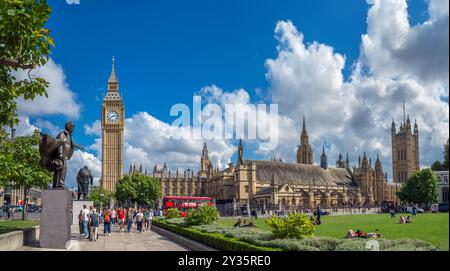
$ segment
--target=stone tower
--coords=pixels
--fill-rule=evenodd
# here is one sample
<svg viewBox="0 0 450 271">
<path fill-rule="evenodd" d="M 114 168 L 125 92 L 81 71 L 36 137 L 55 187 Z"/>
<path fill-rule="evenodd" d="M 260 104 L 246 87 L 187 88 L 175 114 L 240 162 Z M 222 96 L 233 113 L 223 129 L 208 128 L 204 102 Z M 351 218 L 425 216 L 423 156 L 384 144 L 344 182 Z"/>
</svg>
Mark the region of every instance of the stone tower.
<svg viewBox="0 0 450 271">
<path fill-rule="evenodd" d="M 125 110 L 122 98 L 119 93 L 119 85 L 115 70 L 115 60 L 113 56 L 112 63 L 112 70 L 108 82 L 108 88 L 107 93 L 104 97 L 101 112 L 102 142 L 102 187 L 108 191 L 114 192 L 116 182 L 123 177 L 123 145 L 124 119 Z"/>
<path fill-rule="evenodd" d="M 309 143 L 309 138 L 308 133 L 306 128 L 306 124 L 305 117 L 303 117 L 303 128 L 301 133 L 300 144 L 298 147 L 297 154 L 297 163 L 304 164 L 308 164 L 312 165 L 313 163 L 313 153 L 311 145 Z"/>
<path fill-rule="evenodd" d="M 324 145 L 323 148 L 321 158 L 321 167 L 326 170 L 328 166 L 327 161 L 327 154 L 326 156 L 324 149 Z"/>
<path fill-rule="evenodd" d="M 210 172 L 211 162 L 209 158 L 208 149 L 206 143 L 206 141 L 203 146 L 201 159 L 200 160 L 200 167 L 199 176 L 202 177 L 206 177 L 208 172 Z"/>
<path fill-rule="evenodd" d="M 406 116 L 405 105 L 403 105 L 403 122 L 401 122 L 399 131 L 397 133 L 395 121 L 393 117 L 391 130 L 392 154 L 393 178 L 394 182 L 404 182 L 410 177 L 413 172 L 420 169 L 419 156 L 419 135 L 417 122 L 414 123 L 414 127 L 412 131 L 411 122 L 409 116 Z"/>
</svg>

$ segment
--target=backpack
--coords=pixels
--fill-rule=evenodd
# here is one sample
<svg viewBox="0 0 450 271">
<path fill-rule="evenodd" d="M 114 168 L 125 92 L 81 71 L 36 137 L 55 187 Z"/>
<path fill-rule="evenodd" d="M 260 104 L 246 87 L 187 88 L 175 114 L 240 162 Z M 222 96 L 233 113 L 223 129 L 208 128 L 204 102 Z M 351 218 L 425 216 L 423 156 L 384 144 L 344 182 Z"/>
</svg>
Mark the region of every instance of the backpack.
<svg viewBox="0 0 450 271">
<path fill-rule="evenodd" d="M 104 222 L 106 222 L 106 223 L 110 222 L 110 214 L 105 213 L 104 218 Z"/>
<path fill-rule="evenodd" d="M 92 214 L 91 217 L 91 225 L 94 226 L 98 226 L 99 222 L 99 219 L 97 214 Z"/>
</svg>

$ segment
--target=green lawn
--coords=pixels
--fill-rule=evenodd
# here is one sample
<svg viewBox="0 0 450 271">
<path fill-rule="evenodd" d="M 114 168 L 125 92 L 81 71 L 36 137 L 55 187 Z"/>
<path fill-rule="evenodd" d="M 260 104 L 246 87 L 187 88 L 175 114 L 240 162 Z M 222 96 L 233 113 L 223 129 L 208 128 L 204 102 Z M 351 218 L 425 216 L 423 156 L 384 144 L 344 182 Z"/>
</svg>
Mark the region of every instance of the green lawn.
<svg viewBox="0 0 450 271">
<path fill-rule="evenodd" d="M 449 250 L 449 213 L 444 213 L 432 214 L 428 213 L 426 214 L 419 214 L 413 219 L 413 223 L 409 224 L 399 224 L 399 214 L 394 218 L 390 218 L 388 214 L 346 215 L 348 216 L 326 216 L 322 218 L 322 225 L 316 226 L 315 236 L 325 236 L 339 238 L 343 238 L 349 229 L 356 230 L 362 230 L 366 232 L 374 232 L 377 228 L 385 239 L 404 239 L 402 238 L 418 239 L 429 242 L 437 246 L 442 250 Z M 251 220 L 259 228 L 263 230 L 270 230 L 270 227 L 265 223 L 265 219 L 261 218 L 256 220 Z M 236 221 L 236 219 L 225 218 L 218 221 L 225 225 L 232 226 Z"/>
<path fill-rule="evenodd" d="M 34 226 L 39 225 L 39 220 L 29 220 L 25 221 L 17 220 L 11 220 L 9 221 L 0 221 L 0 234 L 8 233 L 9 232 L 14 231 L 21 230 Z"/>
</svg>

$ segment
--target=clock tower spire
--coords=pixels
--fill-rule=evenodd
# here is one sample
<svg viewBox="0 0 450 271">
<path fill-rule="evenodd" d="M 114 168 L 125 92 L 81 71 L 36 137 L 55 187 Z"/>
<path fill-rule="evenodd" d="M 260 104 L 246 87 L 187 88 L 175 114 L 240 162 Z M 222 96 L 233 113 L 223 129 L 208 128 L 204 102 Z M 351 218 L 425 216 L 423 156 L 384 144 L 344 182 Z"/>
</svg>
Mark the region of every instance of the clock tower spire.
<svg viewBox="0 0 450 271">
<path fill-rule="evenodd" d="M 124 121 L 124 113 L 125 109 L 122 98 L 119 93 L 119 83 L 116 75 L 115 64 L 115 59 L 113 56 L 112 61 L 112 68 L 110 76 L 108 80 L 108 91 L 103 99 L 102 109 L 101 113 L 102 139 L 102 186 L 106 191 L 115 192 L 115 186 L 117 181 L 123 177 L 123 143 Z"/>
</svg>

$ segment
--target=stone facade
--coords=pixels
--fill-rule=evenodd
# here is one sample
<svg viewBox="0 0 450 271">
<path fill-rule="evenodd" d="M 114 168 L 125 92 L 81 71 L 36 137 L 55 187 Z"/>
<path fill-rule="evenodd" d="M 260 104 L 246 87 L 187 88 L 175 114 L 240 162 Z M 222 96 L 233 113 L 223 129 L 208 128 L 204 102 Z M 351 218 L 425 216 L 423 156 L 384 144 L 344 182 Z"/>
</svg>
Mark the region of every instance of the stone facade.
<svg viewBox="0 0 450 271">
<path fill-rule="evenodd" d="M 339 207 L 378 206 L 382 200 L 396 200 L 395 194 L 399 185 L 387 181 L 387 173 L 383 171 L 381 160 L 378 156 L 373 167 L 371 159 L 367 157 L 365 153 L 356 166 L 350 167 L 348 153 L 345 161 L 340 154 L 335 168 L 328 168 L 328 159 L 324 148 L 322 149 L 321 162 L 320 166 L 314 165 L 309 160 L 312 156 L 311 144 L 309 144 L 305 121 L 303 121 L 302 143 L 299 149 L 300 158 L 308 157 L 300 163 L 287 163 L 278 158 L 270 161 L 244 160 L 244 147 L 241 139 L 239 143 L 237 160 L 236 164 L 230 163 L 226 169 L 220 171 L 218 168 L 214 168 L 208 156 L 208 150 L 206 144 L 204 144 L 200 161 L 200 169 L 196 175 L 189 169 L 180 174 L 178 171 L 173 175 L 165 163 L 160 170 L 155 164 L 153 172 L 149 174 L 140 167 L 130 166 L 130 174 L 137 172 L 153 176 L 159 179 L 163 195 L 180 196 L 206 196 L 214 198 L 218 204 L 222 203 L 234 206 L 234 210 L 239 208 L 282 209 L 291 209 L 314 208 L 318 206 L 325 208 Z"/>
<path fill-rule="evenodd" d="M 115 70 L 115 61 L 113 57 L 111 76 L 108 81 L 108 91 L 104 98 L 101 111 L 102 143 L 102 167 L 101 186 L 108 191 L 115 191 L 116 182 L 123 177 L 123 141 L 125 108 L 121 97 L 119 93 L 119 85 Z"/>
</svg>

